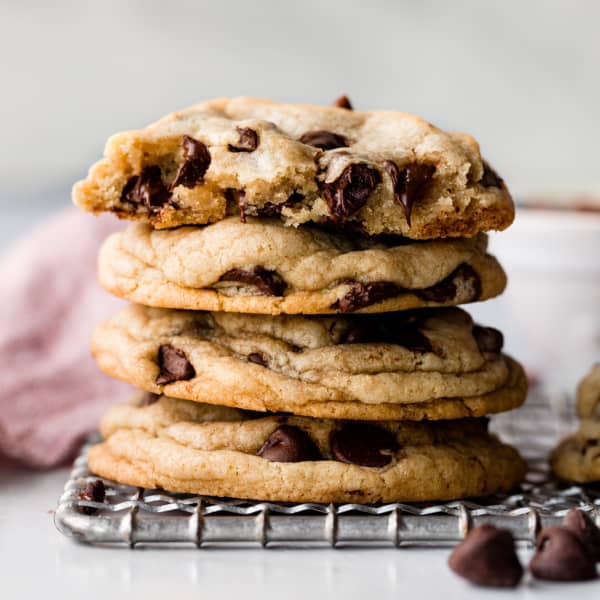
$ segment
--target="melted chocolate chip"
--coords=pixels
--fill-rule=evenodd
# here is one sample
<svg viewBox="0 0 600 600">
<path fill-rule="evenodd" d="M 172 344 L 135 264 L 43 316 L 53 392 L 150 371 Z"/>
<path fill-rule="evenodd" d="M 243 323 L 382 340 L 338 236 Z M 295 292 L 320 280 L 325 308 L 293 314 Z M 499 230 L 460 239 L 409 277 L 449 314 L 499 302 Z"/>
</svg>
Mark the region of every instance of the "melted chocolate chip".
<svg viewBox="0 0 600 600">
<path fill-rule="evenodd" d="M 411 215 L 414 204 L 422 199 L 432 178 L 436 168 L 434 165 L 422 163 L 414 163 L 410 164 L 400 171 L 396 163 L 390 160 L 386 160 L 383 164 L 385 169 L 392 181 L 394 196 L 395 201 L 402 206 L 409 227 L 411 223 Z"/>
<path fill-rule="evenodd" d="M 422 322 L 413 312 L 408 315 L 401 313 L 388 313 L 384 319 L 379 315 L 366 315 L 357 323 L 350 327 L 340 341 L 340 343 L 383 343 L 399 345 L 415 352 L 424 353 L 433 351 L 432 344 L 420 329 Z"/>
<path fill-rule="evenodd" d="M 533 576 L 539 579 L 558 581 L 580 581 L 593 579 L 597 576 L 595 562 L 582 540 L 570 530 L 558 526 L 541 530 L 536 542 L 536 551 L 529 565 L 529 569 Z"/>
<path fill-rule="evenodd" d="M 100 503 L 104 502 L 106 493 L 104 484 L 102 480 L 96 478 L 96 480 L 88 482 L 84 490 L 79 494 L 79 498 L 83 500 L 91 501 Z M 98 509 L 91 507 L 80 507 L 80 509 L 84 514 L 91 515 L 96 513 Z"/>
<path fill-rule="evenodd" d="M 171 194 L 163 182 L 160 168 L 157 165 L 145 167 L 140 175 L 131 177 L 123 189 L 121 197 L 121 202 L 127 202 L 145 206 L 152 211 L 162 207 L 170 201 Z"/>
<path fill-rule="evenodd" d="M 188 380 L 192 378 L 196 375 L 194 368 L 183 351 L 170 345 L 160 345 L 158 353 L 158 364 L 160 368 L 160 372 L 156 380 L 157 385 L 163 385 L 182 380 Z"/>
<path fill-rule="evenodd" d="M 283 207 L 291 207 L 302 201 L 304 197 L 300 192 L 293 192 L 283 204 L 275 204 L 268 202 L 261 207 L 255 208 L 256 216 L 267 217 L 280 217 Z"/>
<path fill-rule="evenodd" d="M 463 541 L 454 549 L 449 558 L 448 565 L 452 571 L 476 585 L 488 587 L 516 587 L 522 578 L 523 569 L 516 553 L 514 539 L 512 534 L 509 530 L 499 529 L 487 523 L 471 530 Z"/>
<path fill-rule="evenodd" d="M 304 461 L 319 460 L 320 456 L 319 449 L 313 441 L 305 431 L 297 427 L 288 425 L 281 425 L 271 433 L 271 434 L 257 453 L 258 456 L 273 462 L 299 462 Z"/>
<path fill-rule="evenodd" d="M 319 182 L 321 193 L 327 202 L 333 222 L 342 223 L 366 204 L 369 197 L 381 181 L 381 175 L 377 170 L 364 164 L 354 163 L 347 166 L 336 180 L 330 183 Z"/>
<path fill-rule="evenodd" d="M 440 282 L 428 288 L 415 291 L 416 295 L 422 299 L 428 301 L 442 303 L 448 302 L 456 300 L 459 292 L 459 288 L 466 288 L 467 292 L 466 297 L 462 302 L 469 302 L 476 301 L 481 296 L 481 282 L 478 274 L 469 264 L 462 264 L 448 276 Z"/>
<path fill-rule="evenodd" d="M 341 135 L 325 130 L 315 130 L 304 133 L 299 139 L 299 141 L 305 144 L 325 150 L 331 150 L 336 148 L 345 147 L 349 145 L 346 139 Z"/>
<path fill-rule="evenodd" d="M 483 164 L 484 169 L 480 184 L 485 187 L 494 187 L 501 188 L 503 184 L 503 181 L 491 167 L 488 163 L 484 161 Z"/>
<path fill-rule="evenodd" d="M 211 156 L 207 146 L 203 143 L 185 134 L 182 139 L 183 155 L 183 161 L 178 170 L 174 180 L 171 185 L 171 189 L 179 185 L 181 185 L 187 188 L 192 188 L 203 183 L 205 174 L 209 167 L 211 162 Z"/>
<path fill-rule="evenodd" d="M 248 361 L 259 365 L 265 367 L 269 364 L 267 360 L 263 354 L 258 352 L 253 352 L 248 355 L 247 358 Z"/>
<path fill-rule="evenodd" d="M 236 127 L 239 137 L 239 142 L 235 145 L 229 144 L 228 148 L 230 152 L 253 152 L 259 146 L 259 137 L 257 132 L 250 128 Z"/>
<path fill-rule="evenodd" d="M 224 191 L 224 196 L 228 203 L 236 204 L 238 206 L 240 213 L 240 220 L 242 223 L 246 223 L 246 211 L 247 207 L 246 202 L 246 196 L 244 191 L 232 188 L 226 188 Z"/>
<path fill-rule="evenodd" d="M 332 106 L 340 108 L 344 108 L 348 110 L 353 110 L 353 107 L 349 99 L 346 95 L 343 95 L 339 97 L 332 103 Z"/>
<path fill-rule="evenodd" d="M 157 402 L 161 396 L 159 394 L 155 394 L 151 392 L 144 392 L 141 397 L 138 404 L 139 407 L 144 407 L 149 406 Z"/>
<path fill-rule="evenodd" d="M 396 284 L 389 282 L 379 282 L 363 283 L 352 280 L 346 280 L 341 283 L 349 284 L 352 288 L 343 297 L 332 304 L 331 308 L 345 313 L 354 312 L 362 308 L 376 303 L 399 294 L 400 289 Z"/>
<path fill-rule="evenodd" d="M 354 464 L 369 467 L 383 467 L 390 463 L 392 459 L 390 453 L 398 450 L 398 444 L 394 435 L 387 430 L 370 423 L 345 423 L 338 429 L 332 432 L 330 439 L 330 446 L 333 456 L 339 461 L 350 464 Z"/>
<path fill-rule="evenodd" d="M 576 534 L 587 548 L 592 557 L 596 562 L 600 562 L 600 530 L 595 524 L 590 515 L 583 511 L 578 509 L 572 509 L 568 511 L 563 520 L 563 527 Z"/>
<path fill-rule="evenodd" d="M 254 286 L 265 295 L 282 296 L 286 288 L 286 284 L 279 274 L 275 271 L 268 270 L 260 266 L 257 266 L 246 269 L 236 268 L 227 272 L 220 277 L 219 281 L 231 281 Z"/>
<path fill-rule="evenodd" d="M 504 341 L 502 333 L 495 328 L 479 326 L 475 324 L 472 331 L 478 347 L 482 353 L 499 353 L 502 349 Z"/>
</svg>

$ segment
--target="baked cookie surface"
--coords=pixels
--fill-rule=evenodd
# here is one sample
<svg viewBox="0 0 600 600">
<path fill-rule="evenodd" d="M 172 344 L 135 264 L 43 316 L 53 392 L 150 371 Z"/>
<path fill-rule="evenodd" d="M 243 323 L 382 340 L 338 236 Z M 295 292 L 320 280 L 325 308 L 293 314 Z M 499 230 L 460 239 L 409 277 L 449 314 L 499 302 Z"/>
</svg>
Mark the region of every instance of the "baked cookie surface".
<svg viewBox="0 0 600 600">
<path fill-rule="evenodd" d="M 100 476 L 127 484 L 176 492 L 277 501 L 304 502 L 376 502 L 446 500 L 508 491 L 522 481 L 526 467 L 518 452 L 487 433 L 486 419 L 470 419 L 424 423 L 386 421 L 377 423 L 347 422 L 275 414 L 263 417 L 237 410 L 163 397 L 143 398 L 141 404 L 115 406 L 102 419 L 101 430 L 105 441 L 91 449 L 88 458 L 91 470 Z"/>
<path fill-rule="evenodd" d="M 369 234 L 392 233 L 415 239 L 471 236 L 482 231 L 507 228 L 514 218 L 514 205 L 505 184 L 481 158 L 477 141 L 466 135 L 443 131 L 415 116 L 393 111 L 357 112 L 345 108 L 281 103 L 243 97 L 208 101 L 169 115 L 142 130 L 117 133 L 106 142 L 105 157 L 91 168 L 87 178 L 73 186 L 73 200 L 81 208 L 95 213 L 110 211 L 123 218 L 142 221 L 158 228 L 216 222 L 228 215 L 277 217 L 286 224 L 325 223 L 340 229 L 357 228 Z"/>
<path fill-rule="evenodd" d="M 486 253 L 487 241 L 485 234 L 470 238 L 424 241 L 413 241 L 389 236 L 383 239 L 341 235 L 313 228 L 289 228 L 271 220 L 249 219 L 244 225 L 234 216 L 211 225 L 160 231 L 139 223 L 111 236 L 103 245 L 99 258 L 99 278 L 102 286 L 115 295 L 144 305 L 168 308 L 271 314 L 319 314 L 339 312 L 373 312 L 403 310 L 428 306 L 447 306 L 487 299 L 501 293 L 506 286 L 506 276 L 496 259 Z"/>
<path fill-rule="evenodd" d="M 523 371 L 518 364 L 501 353 L 502 337 L 499 331 L 475 325 L 469 315 L 460 309 L 429 309 L 386 314 L 321 317 L 247 315 L 231 313 L 168 310 L 132 305 L 95 329 L 92 342 L 93 353 L 102 371 L 147 391 L 195 401 L 261 411 L 286 412 L 316 417 L 375 420 L 384 419 L 446 419 L 483 415 L 517 407 L 524 401 L 527 387 Z"/>
<path fill-rule="evenodd" d="M 600 481 L 600 364 L 596 364 L 578 386 L 576 407 L 580 422 L 580 427 L 576 433 L 562 440 L 552 453 L 550 457 L 551 468 L 556 475 L 564 480 L 582 483 Z"/>
</svg>

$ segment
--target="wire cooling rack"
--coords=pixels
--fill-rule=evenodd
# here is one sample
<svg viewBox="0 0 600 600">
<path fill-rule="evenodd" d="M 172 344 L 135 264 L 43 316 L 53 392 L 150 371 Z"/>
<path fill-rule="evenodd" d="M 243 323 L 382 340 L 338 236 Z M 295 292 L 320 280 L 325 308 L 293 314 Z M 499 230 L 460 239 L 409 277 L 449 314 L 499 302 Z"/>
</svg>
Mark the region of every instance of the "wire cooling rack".
<svg viewBox="0 0 600 600">
<path fill-rule="evenodd" d="M 101 503 L 84 500 L 79 497 L 88 482 L 96 479 L 87 468 L 87 450 L 98 439 L 90 439 L 83 447 L 55 511 L 55 524 L 60 532 L 81 542 L 96 544 L 135 545 L 158 545 L 189 544 L 204 547 L 218 544 L 268 546 L 362 546 L 451 545 L 461 540 L 472 526 L 488 523 L 511 530 L 518 543 L 532 544 L 540 528 L 559 523 L 568 509 L 576 507 L 589 511 L 600 524 L 600 486 L 563 486 L 549 476 L 545 457 L 558 436 L 568 428 L 569 415 L 557 415 L 546 395 L 533 394 L 525 408 L 494 417 L 492 427 L 504 440 L 517 446 L 528 461 L 529 469 L 526 480 L 515 493 L 465 501 L 434 503 L 369 505 L 353 504 L 330 505 L 311 503 L 295 504 L 245 501 L 176 494 L 121 485 L 104 479 L 107 498 Z"/>
</svg>

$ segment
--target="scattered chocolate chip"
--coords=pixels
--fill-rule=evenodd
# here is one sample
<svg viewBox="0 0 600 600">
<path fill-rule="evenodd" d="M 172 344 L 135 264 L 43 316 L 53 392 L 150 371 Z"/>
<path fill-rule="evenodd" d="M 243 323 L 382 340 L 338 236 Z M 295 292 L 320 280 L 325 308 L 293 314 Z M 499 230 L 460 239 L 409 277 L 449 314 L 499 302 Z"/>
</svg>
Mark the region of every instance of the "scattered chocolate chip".
<svg viewBox="0 0 600 600">
<path fill-rule="evenodd" d="M 163 385 L 182 380 L 188 380 L 192 378 L 196 375 L 195 370 L 183 351 L 170 345 L 160 345 L 158 352 L 158 364 L 160 368 L 160 372 L 156 380 L 157 385 Z"/>
<path fill-rule="evenodd" d="M 516 587 L 522 578 L 523 568 L 516 553 L 514 539 L 510 531 L 503 529 L 499 529 L 489 524 L 484 524 L 471 530 L 462 542 L 454 548 L 449 558 L 448 563 L 450 569 L 473 584 L 488 587 Z"/>
<path fill-rule="evenodd" d="M 192 188 L 203 183 L 205 174 L 209 167 L 211 162 L 211 156 L 207 146 L 203 143 L 185 134 L 182 139 L 183 155 L 183 160 L 171 185 L 171 189 L 179 185 L 189 188 Z"/>
<path fill-rule="evenodd" d="M 395 284 L 390 282 L 379 282 L 363 283 L 353 280 L 346 280 L 340 283 L 348 284 L 352 287 L 343 297 L 332 304 L 330 308 L 346 313 L 354 312 L 362 308 L 376 303 L 391 297 L 397 296 L 401 289 Z"/>
<path fill-rule="evenodd" d="M 341 223 L 347 219 L 365 205 L 369 197 L 381 181 L 381 175 L 377 170 L 364 164 L 352 163 L 346 167 L 338 178 L 331 183 L 319 182 L 320 191 L 327 203 L 334 222 Z"/>
<path fill-rule="evenodd" d="M 140 407 L 144 407 L 149 406 L 157 402 L 161 396 L 157 394 L 150 392 L 144 392 L 141 396 L 138 405 Z"/>
<path fill-rule="evenodd" d="M 485 187 L 494 187 L 501 188 L 503 184 L 503 180 L 497 174 L 490 166 L 487 162 L 484 161 L 483 164 L 484 169 L 480 184 Z"/>
<path fill-rule="evenodd" d="M 353 107 L 349 99 L 346 95 L 343 95 L 339 97 L 331 104 L 335 107 L 344 108 L 349 110 L 353 110 Z"/>
<path fill-rule="evenodd" d="M 412 210 L 414 204 L 422 199 L 424 195 L 436 169 L 434 165 L 423 163 L 414 163 L 410 164 L 400 171 L 396 163 L 390 160 L 386 160 L 383 164 L 385 169 L 392 181 L 394 196 L 395 201 L 402 206 L 408 224 L 410 227 Z"/>
<path fill-rule="evenodd" d="M 504 341 L 502 333 L 495 328 L 479 326 L 480 325 L 474 325 L 472 332 L 479 349 L 482 353 L 498 353 L 502 350 Z"/>
<path fill-rule="evenodd" d="M 263 354 L 258 352 L 253 352 L 248 355 L 247 358 L 248 361 L 259 365 L 265 367 L 268 365 L 268 362 Z"/>
<path fill-rule="evenodd" d="M 317 446 L 305 431 L 297 427 L 288 425 L 282 425 L 273 431 L 258 452 L 257 455 L 270 461 L 277 462 L 295 462 L 315 460 L 319 460 L 320 456 L 319 450 Z"/>
<path fill-rule="evenodd" d="M 529 569 L 533 576 L 539 579 L 559 581 L 579 581 L 592 579 L 597 576 L 595 562 L 583 541 L 573 531 L 560 527 L 552 527 L 541 530 L 536 542 L 536 550 L 529 565 Z"/>
<path fill-rule="evenodd" d="M 338 429 L 332 432 L 330 438 L 330 446 L 333 456 L 339 461 L 350 464 L 354 464 L 369 467 L 383 467 L 390 463 L 392 459 L 390 453 L 398 450 L 398 444 L 394 435 L 387 430 L 371 424 L 359 422 L 355 423 L 345 423 Z"/>
<path fill-rule="evenodd" d="M 97 478 L 96 480 L 88 482 L 84 490 L 79 494 L 79 498 L 83 500 L 91 501 L 100 503 L 104 502 L 106 493 L 105 487 L 103 481 Z M 84 514 L 89 515 L 95 514 L 98 509 L 91 507 L 82 507 L 79 508 Z"/>
<path fill-rule="evenodd" d="M 239 142 L 235 145 L 229 144 L 228 148 L 230 152 L 253 152 L 259 146 L 259 137 L 257 132 L 250 128 L 236 127 L 239 137 Z"/>
<path fill-rule="evenodd" d="M 220 277 L 219 281 L 231 281 L 254 286 L 265 295 L 282 296 L 287 286 L 283 279 L 276 271 L 268 270 L 260 266 L 255 266 L 247 269 L 236 268 L 228 271 Z"/>
<path fill-rule="evenodd" d="M 299 141 L 305 144 L 325 150 L 331 150 L 336 148 L 345 147 L 349 145 L 346 139 L 341 135 L 325 130 L 315 130 L 304 133 L 299 139 Z"/>
<path fill-rule="evenodd" d="M 121 202 L 126 202 L 144 205 L 150 210 L 154 210 L 162 207 L 170 201 L 171 194 L 163 182 L 160 168 L 155 165 L 145 167 L 140 175 L 131 177 L 123 189 L 121 197 Z"/>
<path fill-rule="evenodd" d="M 462 264 L 443 280 L 433 286 L 415 292 L 421 299 L 434 302 L 443 303 L 456 300 L 460 288 L 467 290 L 466 298 L 460 302 L 471 302 L 479 299 L 481 292 L 481 281 L 476 271 L 469 264 Z"/>
<path fill-rule="evenodd" d="M 563 520 L 563 527 L 576 534 L 581 540 L 587 548 L 592 557 L 596 562 L 600 562 L 600 530 L 596 525 L 588 513 L 575 508 L 568 511 Z"/>
</svg>

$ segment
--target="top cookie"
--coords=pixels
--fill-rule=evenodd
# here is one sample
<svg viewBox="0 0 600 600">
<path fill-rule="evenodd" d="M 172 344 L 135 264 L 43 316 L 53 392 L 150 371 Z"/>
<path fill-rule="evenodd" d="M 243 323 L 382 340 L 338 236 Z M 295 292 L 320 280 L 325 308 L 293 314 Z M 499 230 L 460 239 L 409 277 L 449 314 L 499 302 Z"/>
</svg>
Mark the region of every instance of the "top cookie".
<svg viewBox="0 0 600 600">
<path fill-rule="evenodd" d="M 92 167 L 87 178 L 74 186 L 73 199 L 80 208 L 96 213 L 110 210 L 120 217 L 152 224 L 156 228 L 216 222 L 228 215 L 280 217 L 285 224 L 325 223 L 340 229 L 358 229 L 368 234 L 393 233 L 416 239 L 469 236 L 485 230 L 506 228 L 513 221 L 514 209 L 510 195 L 501 179 L 482 160 L 476 140 L 463 134 L 444 132 L 418 117 L 393 111 L 356 112 L 346 108 L 280 103 L 243 97 L 208 101 L 169 115 L 142 130 L 123 132 L 108 139 L 104 158 Z"/>
</svg>

